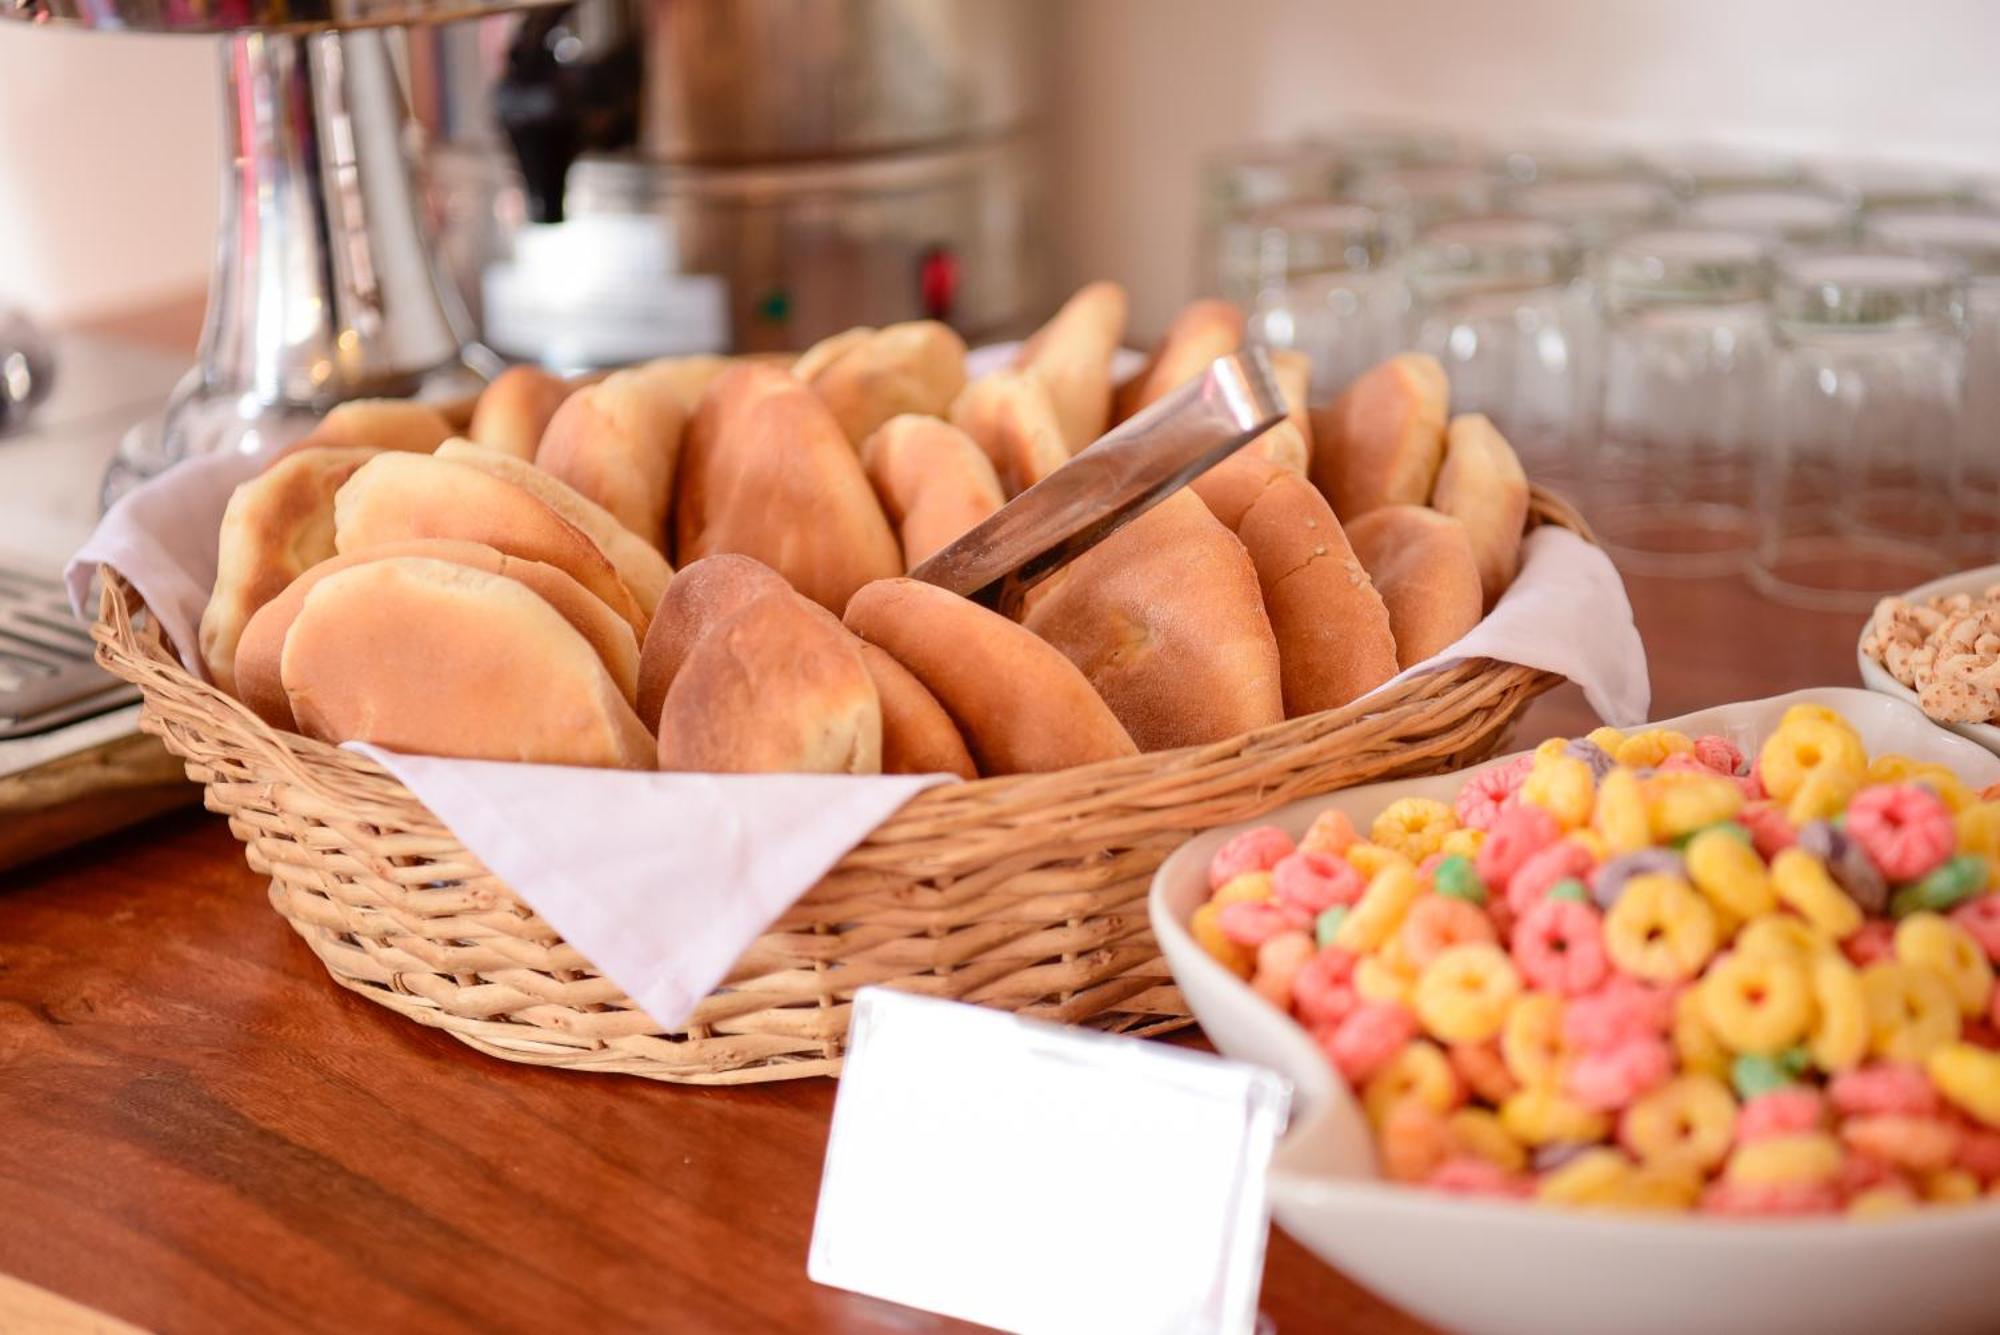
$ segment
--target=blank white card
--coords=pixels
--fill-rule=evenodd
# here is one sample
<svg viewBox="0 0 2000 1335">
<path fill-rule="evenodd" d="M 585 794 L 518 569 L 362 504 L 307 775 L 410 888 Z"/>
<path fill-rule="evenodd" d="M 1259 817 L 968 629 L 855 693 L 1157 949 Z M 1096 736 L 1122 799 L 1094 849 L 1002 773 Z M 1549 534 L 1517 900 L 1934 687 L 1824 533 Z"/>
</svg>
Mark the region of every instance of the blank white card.
<svg viewBox="0 0 2000 1335">
<path fill-rule="evenodd" d="M 1266 1233 L 1266 1169 L 1291 1099 L 1288 1082 L 1272 1072 L 1195 1051 L 1031 1021 L 994 1010 L 867 988 L 856 997 L 848 1054 L 833 1119 L 809 1263 L 809 1276 L 818 1282 L 1029 1335 L 1249 1332 L 1254 1324 Z"/>
</svg>

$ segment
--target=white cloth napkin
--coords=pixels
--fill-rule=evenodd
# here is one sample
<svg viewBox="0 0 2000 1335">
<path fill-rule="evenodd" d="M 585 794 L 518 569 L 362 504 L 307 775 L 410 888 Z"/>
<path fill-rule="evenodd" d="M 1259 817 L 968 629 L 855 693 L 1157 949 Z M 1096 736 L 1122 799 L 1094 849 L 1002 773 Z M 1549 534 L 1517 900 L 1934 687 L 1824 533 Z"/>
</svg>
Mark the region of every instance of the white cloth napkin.
<svg viewBox="0 0 2000 1335">
<path fill-rule="evenodd" d="M 354 743 L 397 776 L 464 844 L 661 1025 L 676 1028 L 771 922 L 905 801 L 948 776 L 735 776 L 607 771 L 404 755 Z M 1649 697 L 1644 654 L 1620 580 L 1606 555 L 1567 531 L 1543 527 L 1527 539 L 1521 575 L 1482 625 L 1441 656 L 1407 670 L 1398 680 L 1477 655 L 1555 671 L 1582 685 L 1593 708 L 1611 724 L 1630 725 L 1646 718 Z M 85 616 L 91 580 L 99 565 L 111 565 L 136 587 L 192 672 L 206 679 L 195 635 L 214 575 L 217 528 L 231 489 L 263 462 L 247 455 L 190 460 L 130 494 L 109 512 L 66 569 L 72 603 Z"/>
</svg>

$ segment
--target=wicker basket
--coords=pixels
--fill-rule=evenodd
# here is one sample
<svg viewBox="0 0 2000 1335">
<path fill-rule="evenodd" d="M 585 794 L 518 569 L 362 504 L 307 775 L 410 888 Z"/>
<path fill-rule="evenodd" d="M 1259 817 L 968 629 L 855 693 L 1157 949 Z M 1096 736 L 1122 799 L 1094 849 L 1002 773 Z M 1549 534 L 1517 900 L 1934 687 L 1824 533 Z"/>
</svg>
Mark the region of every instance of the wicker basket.
<svg viewBox="0 0 2000 1335">
<path fill-rule="evenodd" d="M 1188 1015 L 1149 933 L 1144 902 L 1153 870 L 1192 832 L 1254 817 L 1283 803 L 1366 781 L 1462 766 L 1492 753 L 1520 710 L 1559 679 L 1530 668 L 1479 659 L 1405 684 L 1360 704 L 1287 722 L 1224 742 L 1041 774 L 990 779 L 929 789 L 896 812 L 756 941 L 683 1029 L 662 1030 L 487 870 L 408 790 L 372 761 L 311 739 L 272 730 L 237 702 L 183 670 L 128 583 L 106 570 L 96 634 L 101 662 L 144 692 L 143 726 L 163 738 L 244 844 L 251 869 L 270 876 L 270 900 L 345 987 L 485 1052 L 514 1061 L 698 1083 L 745 1083 L 838 1072 L 853 992 L 872 983 L 967 1000 L 1049 1019 L 1144 1034 L 1185 1025 Z M 1585 530 L 1564 503 L 1537 492 L 1531 520 Z"/>
</svg>

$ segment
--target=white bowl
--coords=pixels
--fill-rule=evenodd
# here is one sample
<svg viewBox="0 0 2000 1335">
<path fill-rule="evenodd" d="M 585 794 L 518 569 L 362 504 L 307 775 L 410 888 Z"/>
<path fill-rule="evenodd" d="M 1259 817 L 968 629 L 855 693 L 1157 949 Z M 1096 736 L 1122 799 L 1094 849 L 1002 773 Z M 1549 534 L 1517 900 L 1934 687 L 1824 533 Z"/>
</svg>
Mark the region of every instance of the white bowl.
<svg viewBox="0 0 2000 1335">
<path fill-rule="evenodd" d="M 2000 1328 L 2000 1205 L 1982 1204 L 1875 1223 L 1828 1219 L 1790 1221 L 1589 1214 L 1526 1203 L 1463 1198 L 1382 1182 L 1375 1174 L 1367 1129 L 1359 1108 L 1306 1033 L 1200 950 L 1185 926 L 1207 893 L 1206 868 L 1216 848 L 1246 825 L 1211 831 L 1185 844 L 1158 870 L 1149 899 L 1151 924 L 1193 1013 L 1221 1052 L 1275 1069 L 1295 1082 L 1294 1120 L 1271 1165 L 1273 1218 L 1317 1256 L 1411 1313 L 1466 1335 L 1684 1335 L 1816 1335 L 1922 1329 L 1930 1335 L 1971 1335 Z M 1665 724 L 1690 733 L 1722 733 L 1750 752 L 1792 704 L 1810 702 L 1836 707 L 1855 725 L 1872 753 L 1889 750 L 1948 765 L 1976 787 L 2000 780 L 2000 759 L 1934 726 L 1916 708 L 1856 689 L 1822 689 L 1703 711 Z M 1449 799 L 1479 766 L 1456 774 L 1367 786 L 1287 806 L 1255 824 L 1277 824 L 1298 837 L 1321 810 L 1342 808 L 1361 825 L 1402 795 Z"/>
<path fill-rule="evenodd" d="M 1992 565 L 1957 573 L 1914 588 L 1901 596 L 1910 602 L 1920 602 L 1933 597 L 1965 593 L 1975 594 L 2000 581 L 2000 565 Z M 1881 665 L 1869 656 L 1861 646 L 1867 638 L 1873 616 L 1864 624 L 1857 645 L 1857 660 L 1862 681 L 1869 690 L 1881 693 L 1916 707 L 1918 698 L 1915 692 L 1898 681 Z M 1946 728 L 1977 743 L 1996 754 L 2000 754 L 2000 727 L 1992 724 L 1938 722 L 1936 726 Z M 1996 1317 L 1995 1325 L 2000 1328 L 2000 1317 Z"/>
</svg>

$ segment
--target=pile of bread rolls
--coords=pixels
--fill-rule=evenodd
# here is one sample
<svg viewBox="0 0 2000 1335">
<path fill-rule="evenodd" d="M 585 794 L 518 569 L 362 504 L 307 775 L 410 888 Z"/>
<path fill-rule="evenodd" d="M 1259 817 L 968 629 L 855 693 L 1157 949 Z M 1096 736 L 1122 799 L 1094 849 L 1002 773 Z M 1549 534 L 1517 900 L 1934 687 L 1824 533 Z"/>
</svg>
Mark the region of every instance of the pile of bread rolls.
<svg viewBox="0 0 2000 1335">
<path fill-rule="evenodd" d="M 1018 622 L 903 574 L 1244 339 L 1243 317 L 1227 303 L 1201 301 L 1182 311 L 1136 376 L 1114 382 L 1127 299 L 1114 283 L 1078 291 L 1003 370 L 969 381 L 963 341 L 932 321 L 847 331 L 787 360 L 700 358 L 659 361 L 577 386 L 530 367 L 510 369 L 480 395 L 462 438 L 439 410 L 407 401 L 348 403 L 232 495 L 220 531 L 215 586 L 200 627 L 200 652 L 215 682 L 276 728 L 422 754 L 588 766 L 746 772 L 1018 774 L 1218 740 L 1351 701 L 1469 631 L 1513 579 L 1528 503 L 1527 483 L 1509 446 L 1483 417 L 1449 417 L 1446 377 L 1434 360 L 1408 354 L 1383 363 L 1310 412 L 1303 358 L 1274 354 L 1291 417 L 1034 588 Z"/>
</svg>

